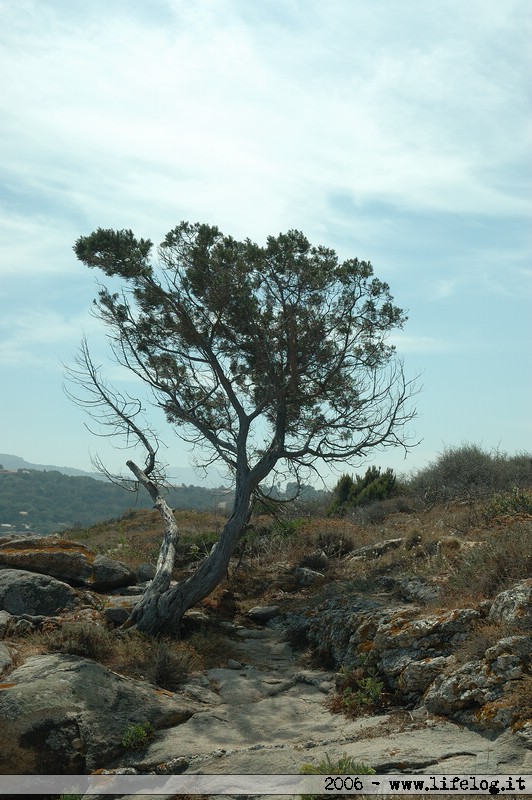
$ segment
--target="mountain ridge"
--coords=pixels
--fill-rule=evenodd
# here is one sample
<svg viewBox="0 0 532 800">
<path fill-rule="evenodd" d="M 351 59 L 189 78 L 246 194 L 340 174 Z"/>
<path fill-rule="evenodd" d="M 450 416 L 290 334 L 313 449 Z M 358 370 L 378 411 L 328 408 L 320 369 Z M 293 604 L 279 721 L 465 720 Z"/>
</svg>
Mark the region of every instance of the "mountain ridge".
<svg viewBox="0 0 532 800">
<path fill-rule="evenodd" d="M 72 467 L 49 464 L 42 464 L 30 462 L 17 455 L 4 453 L 0 453 L 0 464 L 7 470 L 15 470 L 22 469 L 44 471 L 54 471 L 73 477 L 89 477 L 101 481 L 107 481 L 106 476 L 96 471 L 87 471 Z M 200 479 L 193 467 L 172 466 L 167 468 L 168 482 L 174 485 L 198 486 L 204 488 L 220 488 L 225 484 L 216 471 L 209 471 L 204 479 Z"/>
</svg>

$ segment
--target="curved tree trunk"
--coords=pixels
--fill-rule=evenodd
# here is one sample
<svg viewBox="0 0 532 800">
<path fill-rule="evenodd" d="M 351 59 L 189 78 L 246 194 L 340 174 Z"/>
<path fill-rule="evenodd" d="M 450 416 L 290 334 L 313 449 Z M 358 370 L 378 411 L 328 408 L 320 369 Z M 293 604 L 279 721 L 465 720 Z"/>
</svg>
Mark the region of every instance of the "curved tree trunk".
<svg viewBox="0 0 532 800">
<path fill-rule="evenodd" d="M 192 575 L 174 586 L 170 586 L 171 578 L 179 532 L 171 509 L 155 487 L 157 494 L 156 504 L 165 522 L 165 530 L 158 561 L 156 574 L 133 609 L 124 627 L 133 627 L 141 632 L 156 635 L 164 631 L 178 631 L 180 621 L 185 611 L 210 594 L 223 579 L 226 574 L 230 559 L 241 533 L 249 518 L 250 505 L 252 492 L 248 483 L 235 499 L 233 514 L 224 526 L 218 542 Z"/>
</svg>

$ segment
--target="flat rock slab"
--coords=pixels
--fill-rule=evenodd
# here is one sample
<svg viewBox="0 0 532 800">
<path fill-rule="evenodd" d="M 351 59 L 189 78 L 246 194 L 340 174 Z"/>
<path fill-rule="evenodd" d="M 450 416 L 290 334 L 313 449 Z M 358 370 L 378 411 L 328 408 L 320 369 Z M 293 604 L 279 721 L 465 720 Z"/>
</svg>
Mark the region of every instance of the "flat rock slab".
<svg viewBox="0 0 532 800">
<path fill-rule="evenodd" d="M 250 664 L 242 670 L 216 669 L 208 671 L 207 676 L 220 701 L 195 715 L 178 727 L 160 731 L 155 740 L 142 755 L 132 756 L 127 763 L 141 771 L 151 771 L 179 756 L 188 762 L 187 774 L 251 774 L 298 773 L 305 762 L 317 764 L 328 756 L 334 760 L 345 754 L 368 764 L 381 773 L 462 773 L 532 772 L 532 752 L 512 734 L 505 734 L 494 739 L 431 715 L 422 708 L 410 714 L 401 709 L 385 714 L 350 720 L 326 709 L 323 685 L 333 685 L 333 674 L 301 668 L 292 655 L 289 670 L 267 668 L 271 661 L 270 653 L 279 645 L 284 659 L 287 654 L 278 632 L 267 629 L 250 638 L 246 630 L 240 633 L 247 662 L 258 658 L 260 663 Z"/>
</svg>

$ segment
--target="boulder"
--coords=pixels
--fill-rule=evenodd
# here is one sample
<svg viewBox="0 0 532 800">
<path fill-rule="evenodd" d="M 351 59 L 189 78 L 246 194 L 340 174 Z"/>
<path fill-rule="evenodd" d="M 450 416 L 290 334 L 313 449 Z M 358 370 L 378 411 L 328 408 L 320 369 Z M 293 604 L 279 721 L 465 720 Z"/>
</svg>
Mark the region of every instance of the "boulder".
<svg viewBox="0 0 532 800">
<path fill-rule="evenodd" d="M 336 667 L 340 666 L 370 668 L 378 672 L 392 689 L 402 689 L 422 680 L 419 673 L 424 673 L 427 680 L 431 667 L 412 667 L 412 663 L 432 660 L 433 667 L 444 662 L 433 662 L 437 658 L 447 658 L 466 638 L 470 629 L 480 618 L 479 612 L 473 609 L 456 609 L 423 616 L 419 607 L 411 605 L 407 606 L 387 607 L 378 599 L 346 596 L 331 599 L 318 606 L 308 625 L 307 640 L 324 660 Z M 402 680 L 401 675 L 406 669 L 410 670 Z"/>
<path fill-rule="evenodd" d="M 380 617 L 385 611 L 382 601 L 373 598 L 354 596 L 346 592 L 319 605 L 313 614 L 308 617 L 286 620 L 287 627 L 293 631 L 301 630 L 307 641 L 324 663 L 337 667 L 354 664 L 359 644 L 370 648 Z"/>
<path fill-rule="evenodd" d="M 138 596 L 124 595 L 126 596 L 110 596 L 107 601 L 103 611 L 104 616 L 107 622 L 113 625 L 121 625 L 125 623 L 129 617 L 134 606 L 139 600 Z"/>
<path fill-rule="evenodd" d="M 509 726 L 515 712 L 513 705 L 505 696 L 511 688 L 510 682 L 522 678 L 526 671 L 530 660 L 530 637 L 525 635 L 507 637 L 486 650 L 484 659 L 468 662 L 449 673 L 438 676 L 428 690 L 424 698 L 425 707 L 432 713 L 441 714 L 469 724 L 474 723 L 488 729 L 501 729 Z"/>
<path fill-rule="evenodd" d="M 125 563 L 112 559 L 104 555 L 96 555 L 92 563 L 92 572 L 90 578 L 86 581 L 86 585 L 98 591 L 104 591 L 130 585 L 136 583 L 136 576 L 133 570 L 128 567 Z"/>
<path fill-rule="evenodd" d="M 414 661 L 407 665 L 400 675 L 398 681 L 398 687 L 402 694 L 417 701 L 434 681 L 446 668 L 449 662 L 449 658 L 442 656 L 432 657 L 426 658 L 420 661 Z"/>
<path fill-rule="evenodd" d="M 428 579 L 422 576 L 392 576 L 386 575 L 377 577 L 377 585 L 387 592 L 393 593 L 402 601 L 425 605 L 432 603 L 438 599 L 442 591 L 441 583 L 433 579 Z"/>
<path fill-rule="evenodd" d="M 137 579 L 139 583 L 143 583 L 152 580 L 155 576 L 156 572 L 156 568 L 153 564 L 149 563 L 143 563 L 137 568 L 136 573 Z"/>
<path fill-rule="evenodd" d="M 127 752 L 121 743 L 127 726 L 149 722 L 157 729 L 175 726 L 189 719 L 197 708 L 189 701 L 185 701 L 145 683 L 121 676 L 94 661 L 71 655 L 54 654 L 33 656 L 9 675 L 9 680 L 0 685 L 0 718 L 2 722 L 2 747 L 0 751 L 0 774 L 81 774 L 105 767 L 113 758 Z"/>
<path fill-rule="evenodd" d="M 324 573 L 313 570 L 307 567 L 296 567 L 293 572 L 295 579 L 300 586 L 308 586 L 312 585 L 324 577 Z"/>
<path fill-rule="evenodd" d="M 124 563 L 102 555 L 97 555 L 82 544 L 62 539 L 56 536 L 43 537 L 11 540 L 0 545 L 0 569 L 5 568 L 19 569 L 48 575 L 76 586 L 86 586 L 98 590 L 106 590 L 137 583 L 135 573 Z"/>
<path fill-rule="evenodd" d="M 52 616 L 63 610 L 69 610 L 75 607 L 77 603 L 77 596 L 75 591 L 67 584 L 47 575 L 38 574 L 18 569 L 1 569 L 0 574 L 0 608 L 14 615 L 37 615 Z"/>
<path fill-rule="evenodd" d="M 399 548 L 404 543 L 404 537 L 400 537 L 382 541 L 359 548 L 350 553 L 348 559 L 350 561 L 364 560 L 377 558 L 392 550 Z"/>
<path fill-rule="evenodd" d="M 265 624 L 280 614 L 280 607 L 275 605 L 273 606 L 256 606 L 250 609 L 247 613 L 247 617 L 258 624 Z"/>
<path fill-rule="evenodd" d="M 519 582 L 512 588 L 497 595 L 493 601 L 489 614 L 490 621 L 517 624 L 521 626 L 530 628 L 532 625 L 532 579 L 528 578 Z"/>
<path fill-rule="evenodd" d="M 386 678 L 389 685 L 394 688 L 400 688 L 400 676 L 411 664 L 429 658 L 450 656 L 457 647 L 467 638 L 469 630 L 478 620 L 481 615 L 474 609 L 454 609 L 421 617 L 415 616 L 410 612 L 400 611 L 385 615 L 380 620 L 367 659 L 367 665 L 377 668 Z"/>
</svg>

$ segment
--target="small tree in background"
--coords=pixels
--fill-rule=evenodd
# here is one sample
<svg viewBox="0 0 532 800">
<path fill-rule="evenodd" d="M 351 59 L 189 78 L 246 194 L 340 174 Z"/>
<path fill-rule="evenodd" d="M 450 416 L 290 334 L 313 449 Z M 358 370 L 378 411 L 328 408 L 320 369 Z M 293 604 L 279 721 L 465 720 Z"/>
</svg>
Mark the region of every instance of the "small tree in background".
<svg viewBox="0 0 532 800">
<path fill-rule="evenodd" d="M 155 577 L 131 613 L 129 624 L 151 634 L 177 625 L 185 610 L 209 594 L 225 576 L 230 557 L 249 519 L 253 502 L 266 476 L 281 471 L 300 484 L 302 468 L 316 469 L 318 461 L 348 463 L 361 460 L 375 448 L 408 447 L 405 426 L 416 413 L 408 405 L 414 391 L 392 346 L 387 343 L 389 332 L 404 325 L 405 313 L 394 304 L 387 284 L 374 277 L 371 263 L 352 258 L 340 263 L 334 250 L 313 246 L 298 230 L 267 239 L 266 247 L 225 236 L 215 227 L 184 222 L 168 233 L 158 250 L 158 265 L 151 263 L 152 242 L 135 238 L 131 231 L 98 230 L 77 240 L 74 249 L 79 260 L 124 283 L 120 294 L 101 287 L 95 309 L 109 331 L 115 358 L 150 388 L 155 402 L 182 439 L 207 451 L 206 463 L 222 462 L 233 476 L 235 491 L 233 509 L 215 547 L 194 574 L 172 587 L 170 582 L 179 530 L 162 491 L 156 436 L 141 424 L 141 403 L 112 389 L 102 378 L 84 341 L 72 377 L 84 390 L 75 397 L 115 433 L 145 446 L 146 463 L 126 462 L 134 477 L 149 493 L 165 521 L 165 531 Z"/>
<path fill-rule="evenodd" d="M 369 467 L 363 477 L 357 475 L 354 479 L 346 473 L 341 477 L 333 491 L 333 499 L 328 512 L 330 516 L 343 516 L 351 509 L 388 498 L 394 495 L 396 491 L 396 477 L 391 467 L 382 474 L 380 468 Z"/>
</svg>

